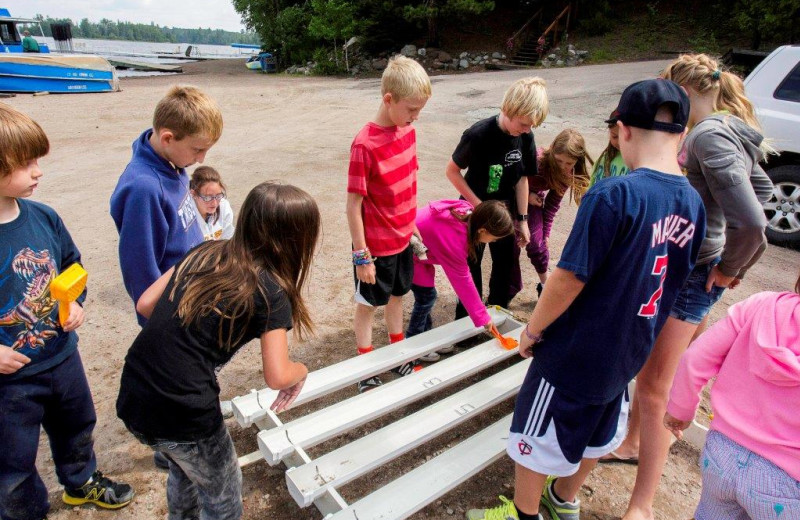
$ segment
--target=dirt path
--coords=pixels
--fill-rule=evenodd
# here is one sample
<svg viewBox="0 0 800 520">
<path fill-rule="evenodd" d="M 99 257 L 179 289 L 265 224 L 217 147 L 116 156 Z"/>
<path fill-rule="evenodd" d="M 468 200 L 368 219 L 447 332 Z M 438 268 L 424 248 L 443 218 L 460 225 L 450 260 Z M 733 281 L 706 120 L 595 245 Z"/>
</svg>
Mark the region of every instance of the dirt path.
<svg viewBox="0 0 800 520">
<path fill-rule="evenodd" d="M 345 172 L 351 139 L 377 109 L 380 83 L 376 79 L 362 80 L 272 76 L 248 73 L 239 61 L 187 65 L 184 76 L 123 79 L 121 93 L 32 97 L 23 95 L 4 101 L 30 114 L 43 126 L 51 141 L 51 153 L 41 163 L 46 175 L 33 199 L 50 204 L 60 213 L 80 249 L 91 279 L 86 323 L 80 331 L 81 351 L 97 407 L 96 447 L 102 471 L 133 483 L 139 496 L 133 505 L 116 513 L 63 506 L 44 436 L 38 460 L 53 503 L 50 519 L 118 518 L 159 519 L 166 517 L 165 474 L 154 470 L 150 451 L 136 442 L 114 414 L 122 361 L 138 330 L 131 303 L 123 289 L 117 259 L 117 234 L 108 212 L 108 201 L 118 177 L 130 157 L 130 145 L 149 124 L 153 108 L 170 84 L 179 82 L 200 85 L 221 103 L 225 120 L 224 134 L 205 161 L 222 172 L 235 210 L 253 185 L 269 178 L 297 184 L 315 196 L 323 212 L 324 233 L 308 295 L 319 336 L 306 344 L 294 346 L 294 355 L 313 370 L 351 356 L 354 352 L 351 328 L 352 286 L 344 203 Z M 419 160 L 419 203 L 457 195 L 444 177 L 444 167 L 463 130 L 476 120 L 497 113 L 504 89 L 526 71 L 439 76 L 433 79 L 434 95 L 417 123 Z M 537 143 L 545 146 L 565 126 L 582 130 L 595 157 L 605 147 L 607 136 L 603 121 L 614 107 L 623 88 L 631 82 L 656 75 L 666 62 L 637 63 L 534 71 L 547 79 L 551 106 L 546 124 L 535 132 Z M 261 462 L 244 470 L 246 518 L 320 518 L 315 509 L 299 510 L 286 492 L 282 472 Z M 699 474 L 695 467 L 696 453 L 678 444 L 669 460 L 656 505 L 659 519 L 690 518 L 699 495 Z M 498 493 L 511 494 L 511 464 L 505 459 L 420 512 L 413 518 L 460 518 L 467 507 L 491 504 Z M 635 474 L 634 467 L 606 466 L 594 472 L 583 491 L 583 519 L 612 519 L 623 513 Z M 718 320 L 728 306 L 758 291 L 787 289 L 795 282 L 800 253 L 772 246 L 740 287 L 726 294 L 711 316 Z M 219 374 L 224 398 L 229 398 L 264 386 L 257 349 L 250 346 Z M 420 449 L 345 488 L 344 495 L 351 501 L 425 460 L 431 449 Z M 575 216 L 575 207 L 565 206 L 557 216 L 550 243 L 555 264 Z M 436 451 L 463 438 L 490 419 L 491 413 L 479 417 L 431 447 Z M 454 297 L 451 289 L 443 282 L 435 318 L 439 324 L 453 316 Z M 229 422 L 240 454 L 255 450 L 255 430 L 243 431 Z M 512 304 L 511 309 L 526 317 L 532 308 L 534 291 L 529 287 Z M 529 264 L 522 270 L 525 281 L 533 281 L 534 271 Z M 508 402 L 493 414 L 508 413 L 512 405 Z M 386 331 L 376 330 L 376 345 Z"/>
</svg>

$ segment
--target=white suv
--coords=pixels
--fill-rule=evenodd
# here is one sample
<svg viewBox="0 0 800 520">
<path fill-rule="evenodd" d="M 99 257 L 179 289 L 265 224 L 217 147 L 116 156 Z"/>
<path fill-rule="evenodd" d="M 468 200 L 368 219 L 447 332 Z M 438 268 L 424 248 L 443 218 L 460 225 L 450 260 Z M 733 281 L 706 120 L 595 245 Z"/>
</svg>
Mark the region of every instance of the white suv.
<svg viewBox="0 0 800 520">
<path fill-rule="evenodd" d="M 793 246 L 800 246 L 800 45 L 780 46 L 761 62 L 748 76 L 744 82 L 747 95 L 754 105 L 768 142 L 781 153 L 779 157 L 771 156 L 764 168 L 774 184 L 773 196 L 763 205 L 768 221 L 766 234 L 770 242 Z"/>
</svg>

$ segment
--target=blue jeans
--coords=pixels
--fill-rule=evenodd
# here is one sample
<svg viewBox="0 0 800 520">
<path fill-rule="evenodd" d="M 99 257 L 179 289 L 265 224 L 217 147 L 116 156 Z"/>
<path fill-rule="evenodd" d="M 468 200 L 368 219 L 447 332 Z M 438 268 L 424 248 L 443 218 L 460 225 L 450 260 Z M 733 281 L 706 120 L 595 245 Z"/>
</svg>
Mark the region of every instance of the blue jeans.
<svg viewBox="0 0 800 520">
<path fill-rule="evenodd" d="M 139 433 L 131 431 L 139 441 L 151 447 L 154 451 L 161 452 L 169 461 L 169 472 L 167 480 L 167 498 L 169 514 L 169 520 L 238 520 L 243 514 L 242 493 L 242 476 L 231 438 L 224 423 L 211 436 L 195 441 L 178 441 L 149 438 Z"/>
<path fill-rule="evenodd" d="M 410 317 L 406 334 L 406 338 L 411 337 L 431 329 L 432 325 L 431 313 L 437 298 L 437 292 L 435 287 L 423 287 L 412 283 L 411 290 L 414 296 L 414 305 Z"/>
<path fill-rule="evenodd" d="M 65 487 L 78 488 L 87 482 L 96 469 L 96 460 L 93 448 L 92 433 L 97 420 L 91 394 L 79 355 L 76 351 L 59 364 L 43 372 L 16 380 L 0 382 L 0 444 L 4 452 L 0 456 L 0 517 L 4 520 L 30 520 L 43 518 L 49 510 L 48 492 L 35 467 L 41 427 L 47 433 L 59 482 Z"/>
<path fill-rule="evenodd" d="M 677 296 L 670 312 L 670 316 L 679 320 L 696 325 L 700 324 L 713 306 L 721 297 L 725 288 L 714 285 L 710 292 L 706 292 L 706 285 L 709 274 L 712 268 L 719 263 L 720 258 L 716 257 L 711 263 L 696 265 L 689 275 L 686 281 Z"/>
</svg>

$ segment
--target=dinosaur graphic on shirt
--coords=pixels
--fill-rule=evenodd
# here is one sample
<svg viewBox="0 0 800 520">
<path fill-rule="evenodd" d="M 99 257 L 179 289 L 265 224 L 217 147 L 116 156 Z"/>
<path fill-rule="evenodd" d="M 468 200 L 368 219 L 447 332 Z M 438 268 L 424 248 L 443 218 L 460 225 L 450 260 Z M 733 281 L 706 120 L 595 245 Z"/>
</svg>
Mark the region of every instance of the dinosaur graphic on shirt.
<svg viewBox="0 0 800 520">
<path fill-rule="evenodd" d="M 58 324 L 50 317 L 56 302 L 50 295 L 50 283 L 57 273 L 56 265 L 47 249 L 37 252 L 26 247 L 15 256 L 12 262 L 12 269 L 26 284 L 22 299 L 13 307 L 0 315 L 0 327 L 16 327 L 23 326 L 11 347 L 14 351 L 24 348 L 36 349 L 44 346 L 47 340 L 58 335 Z"/>
</svg>

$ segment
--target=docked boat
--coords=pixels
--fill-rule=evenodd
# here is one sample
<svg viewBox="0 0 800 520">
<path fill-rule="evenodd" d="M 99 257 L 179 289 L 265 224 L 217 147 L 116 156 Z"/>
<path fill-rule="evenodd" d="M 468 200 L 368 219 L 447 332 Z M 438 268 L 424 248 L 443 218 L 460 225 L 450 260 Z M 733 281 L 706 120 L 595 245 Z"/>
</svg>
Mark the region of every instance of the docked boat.
<svg viewBox="0 0 800 520">
<path fill-rule="evenodd" d="M 23 52 L 23 38 L 19 25 L 40 27 L 38 20 L 11 17 L 8 9 L 0 8 L 0 92 L 34 92 L 71 93 L 119 91 L 119 84 L 114 67 L 105 59 L 97 55 L 51 53 L 46 43 L 38 42 L 39 52 Z"/>
</svg>

